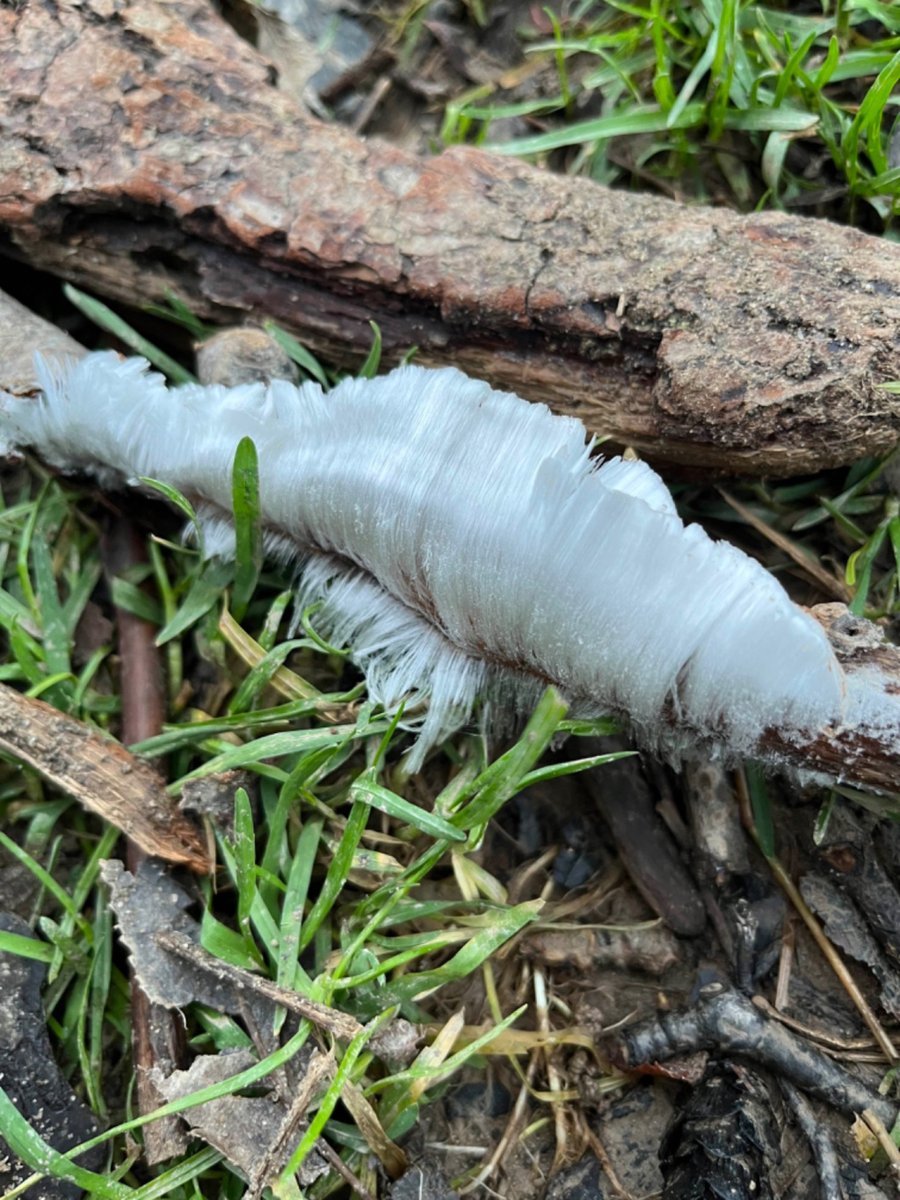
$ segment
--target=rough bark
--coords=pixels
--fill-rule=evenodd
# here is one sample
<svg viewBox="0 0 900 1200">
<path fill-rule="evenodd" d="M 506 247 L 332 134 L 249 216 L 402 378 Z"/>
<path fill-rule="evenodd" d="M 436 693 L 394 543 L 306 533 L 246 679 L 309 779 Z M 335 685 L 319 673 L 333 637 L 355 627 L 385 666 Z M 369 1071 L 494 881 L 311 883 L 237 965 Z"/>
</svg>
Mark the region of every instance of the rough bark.
<svg viewBox="0 0 900 1200">
<path fill-rule="evenodd" d="M 767 730 L 760 744 L 762 754 L 785 762 L 801 773 L 809 772 L 856 786 L 894 794 L 900 789 L 900 648 L 889 642 L 878 625 L 851 614 L 844 604 L 818 604 L 809 611 L 822 625 L 848 681 L 848 691 L 854 695 L 854 714 L 844 725 L 824 730 L 811 742 L 792 746 L 777 727 Z"/>
<path fill-rule="evenodd" d="M 337 363 L 358 364 L 370 340 L 369 318 L 380 322 L 388 360 L 416 344 L 423 363 L 450 363 L 583 419 L 589 427 L 656 459 L 716 472 L 797 473 L 888 449 L 900 433 L 900 405 L 877 385 L 900 374 L 900 247 L 834 225 L 774 213 L 748 216 L 617 192 L 462 147 L 425 159 L 315 121 L 273 87 L 267 65 L 200 0 L 86 0 L 81 4 L 28 3 L 0 7 L 0 243 L 7 251 L 120 301 L 155 300 L 172 287 L 201 315 L 234 322 L 235 317 L 269 314 Z"/>
<path fill-rule="evenodd" d="M 178 810 L 162 786 L 155 769 L 116 742 L 90 729 L 86 724 L 60 712 L 40 700 L 25 696 L 4 685 L 0 685 L 0 749 L 39 772 L 45 779 L 118 828 L 146 852 L 172 862 L 184 864 L 203 874 L 210 870 L 209 855 L 198 830 Z"/>
</svg>

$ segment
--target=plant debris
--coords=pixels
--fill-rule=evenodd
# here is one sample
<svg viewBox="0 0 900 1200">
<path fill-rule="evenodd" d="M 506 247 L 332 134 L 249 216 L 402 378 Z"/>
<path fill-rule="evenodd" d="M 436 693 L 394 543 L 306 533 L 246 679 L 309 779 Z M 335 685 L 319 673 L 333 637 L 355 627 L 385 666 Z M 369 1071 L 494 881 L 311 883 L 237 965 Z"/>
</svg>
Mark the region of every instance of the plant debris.
<svg viewBox="0 0 900 1200">
<path fill-rule="evenodd" d="M 118 743 L 42 701 L 28 697 L 0 683 L 0 748 L 39 772 L 48 781 L 128 835 L 145 852 L 204 873 L 210 869 L 207 851 L 197 829 L 179 812 L 164 789 L 154 769 Z"/>
</svg>

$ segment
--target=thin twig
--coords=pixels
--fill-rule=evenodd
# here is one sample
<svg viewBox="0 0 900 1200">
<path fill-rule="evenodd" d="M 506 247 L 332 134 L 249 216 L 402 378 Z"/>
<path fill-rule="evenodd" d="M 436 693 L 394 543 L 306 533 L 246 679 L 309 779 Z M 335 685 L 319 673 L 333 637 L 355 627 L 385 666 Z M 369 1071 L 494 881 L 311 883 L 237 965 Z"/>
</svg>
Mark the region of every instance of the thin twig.
<svg viewBox="0 0 900 1200">
<path fill-rule="evenodd" d="M 890 1063 L 895 1064 L 900 1057 L 888 1034 L 860 991 L 843 961 L 827 937 L 788 873 L 777 858 L 766 856 L 774 877 L 793 905 L 821 950 L 824 956 L 868 1027 Z M 736 773 L 737 789 L 746 826 L 762 852 L 760 842 L 752 816 L 749 795 L 743 770 Z"/>
<path fill-rule="evenodd" d="M 244 1200 L 259 1200 L 265 1187 L 272 1183 L 274 1177 L 282 1168 L 296 1141 L 300 1127 L 305 1125 L 307 1110 L 321 1081 L 334 1075 L 335 1059 L 331 1051 L 326 1053 L 316 1052 L 308 1064 L 303 1078 L 275 1138 L 266 1148 L 254 1168 Z M 316 1143 L 316 1150 L 320 1149 L 320 1143 Z"/>
<path fill-rule="evenodd" d="M 284 988 L 265 978 L 216 958 L 183 933 L 163 931 L 157 934 L 155 940 L 160 947 L 218 979 L 224 979 L 250 993 L 255 993 L 327 1030 L 341 1040 L 349 1041 L 364 1028 L 354 1017 L 322 1004 L 309 1000 L 297 993 Z"/>
<path fill-rule="evenodd" d="M 722 497 L 750 526 L 782 551 L 829 597 L 840 602 L 847 603 L 852 599 L 852 593 L 848 586 L 813 559 L 794 541 L 777 530 L 720 486 L 719 492 Z"/>
<path fill-rule="evenodd" d="M 160 733 L 165 717 L 165 697 L 162 671 L 155 641 L 156 628 L 127 609 L 115 607 L 122 711 L 121 734 L 124 743 L 131 745 Z M 143 990 L 135 973 L 130 978 L 132 1025 L 132 1043 L 139 1115 L 147 1115 L 164 1101 L 150 1077 L 154 1067 L 167 1074 L 184 1065 L 186 1047 L 183 1023 L 179 1014 L 151 1001 Z M 144 546 L 130 520 L 123 516 L 114 520 L 103 542 L 102 553 L 108 580 L 145 561 Z M 147 1162 L 152 1165 L 184 1153 L 188 1143 L 184 1122 L 176 1114 L 149 1124 L 144 1131 L 144 1149 Z M 127 839 L 126 865 L 134 875 L 147 854 L 132 838 Z"/>
</svg>

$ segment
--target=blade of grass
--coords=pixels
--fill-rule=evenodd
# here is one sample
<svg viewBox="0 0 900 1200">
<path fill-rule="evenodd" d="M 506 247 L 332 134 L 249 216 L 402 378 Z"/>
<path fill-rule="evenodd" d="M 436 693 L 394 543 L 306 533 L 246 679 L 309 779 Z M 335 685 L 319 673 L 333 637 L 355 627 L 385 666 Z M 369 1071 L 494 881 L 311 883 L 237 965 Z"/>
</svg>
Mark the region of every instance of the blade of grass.
<svg viewBox="0 0 900 1200">
<path fill-rule="evenodd" d="M 368 354 L 358 373 L 359 377 L 367 379 L 374 378 L 380 365 L 382 349 L 382 338 L 380 328 L 376 322 L 369 320 L 373 335 L 373 342 Z"/>
<path fill-rule="evenodd" d="M 46 1142 L 32 1127 L 11 1101 L 5 1090 L 0 1087 L 0 1124 L 4 1139 L 15 1155 L 40 1175 L 68 1181 L 99 1200 L 130 1200 L 134 1195 L 133 1189 L 77 1165 Z"/>
<path fill-rule="evenodd" d="M 285 988 L 294 988 L 299 965 L 300 937 L 303 924 L 303 916 L 323 826 L 322 820 L 314 819 L 305 824 L 298 839 L 288 875 L 279 933 L 279 943 L 276 982 Z"/>
<path fill-rule="evenodd" d="M 194 375 L 140 334 L 121 317 L 104 304 L 67 283 L 63 285 L 63 292 L 69 301 L 94 323 L 120 340 L 139 355 L 145 358 L 175 384 L 197 382 Z"/>
<path fill-rule="evenodd" d="M 342 891 L 352 867 L 354 854 L 367 825 L 370 807 L 367 802 L 358 799 L 353 802 L 338 848 L 330 864 L 318 896 L 301 928 L 297 942 L 298 948 L 301 953 L 311 942 Z"/>
<path fill-rule="evenodd" d="M 234 564 L 219 558 L 210 558 L 203 563 L 192 581 L 189 592 L 173 617 L 157 635 L 156 644 L 162 646 L 182 634 L 203 617 L 221 600 L 225 588 L 231 583 L 234 572 Z"/>
<path fill-rule="evenodd" d="M 263 326 L 266 331 L 297 365 L 319 383 L 326 391 L 330 385 L 326 372 L 317 359 L 295 338 L 282 329 L 272 321 L 264 321 Z"/>
<path fill-rule="evenodd" d="M 235 529 L 235 560 L 231 607 L 237 622 L 242 619 L 256 586 L 263 563 L 263 548 L 260 505 L 258 456 L 255 444 L 250 437 L 243 437 L 237 446 L 232 469 L 232 499 Z"/>
<path fill-rule="evenodd" d="M 544 901 L 536 900 L 525 902 L 497 913 L 493 925 L 479 931 L 447 962 L 440 967 L 427 971 L 407 973 L 385 984 L 379 993 L 385 1002 L 401 1004 L 420 998 L 451 981 L 467 978 L 523 928 L 538 918 Z"/>
<path fill-rule="evenodd" d="M 351 799 L 361 798 L 376 809 L 434 838 L 441 838 L 451 841 L 462 842 L 466 840 L 466 834 L 446 820 L 416 804 L 411 803 L 379 784 L 367 774 L 356 778 L 350 790 Z"/>
</svg>

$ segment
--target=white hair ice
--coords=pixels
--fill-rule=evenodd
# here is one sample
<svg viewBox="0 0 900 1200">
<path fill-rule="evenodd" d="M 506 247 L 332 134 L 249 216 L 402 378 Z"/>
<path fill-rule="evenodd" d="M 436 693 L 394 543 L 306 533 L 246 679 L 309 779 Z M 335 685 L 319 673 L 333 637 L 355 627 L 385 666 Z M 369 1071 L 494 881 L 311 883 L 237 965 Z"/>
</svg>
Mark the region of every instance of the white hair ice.
<svg viewBox="0 0 900 1200">
<path fill-rule="evenodd" d="M 322 601 L 317 620 L 329 638 L 347 646 L 366 675 L 371 695 L 389 710 L 427 698 L 412 766 L 420 765 L 429 747 L 469 720 L 477 698 L 525 709 L 545 684 L 555 684 L 580 715 L 627 714 L 640 740 L 676 758 L 692 745 L 719 746 L 730 755 L 752 755 L 767 729 L 799 738 L 841 720 L 843 674 L 819 625 L 794 605 L 772 575 L 743 553 L 681 522 L 664 482 L 645 464 L 614 459 L 597 467 L 583 425 L 450 369 L 404 366 L 374 380 L 346 379 L 327 394 L 315 383 L 170 388 L 143 360 L 93 353 L 59 373 L 39 365 L 43 395 L 37 402 L 3 397 L 0 438 L 7 448 L 32 445 L 46 461 L 65 470 L 89 470 L 102 480 L 153 476 L 199 502 L 208 553 L 231 553 L 231 462 L 241 437 L 252 437 L 259 454 L 261 504 L 270 549 L 296 561 L 298 602 Z"/>
</svg>

